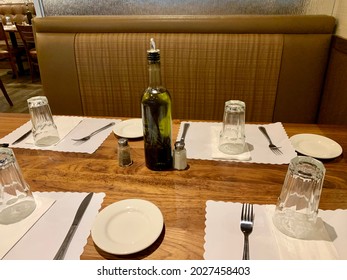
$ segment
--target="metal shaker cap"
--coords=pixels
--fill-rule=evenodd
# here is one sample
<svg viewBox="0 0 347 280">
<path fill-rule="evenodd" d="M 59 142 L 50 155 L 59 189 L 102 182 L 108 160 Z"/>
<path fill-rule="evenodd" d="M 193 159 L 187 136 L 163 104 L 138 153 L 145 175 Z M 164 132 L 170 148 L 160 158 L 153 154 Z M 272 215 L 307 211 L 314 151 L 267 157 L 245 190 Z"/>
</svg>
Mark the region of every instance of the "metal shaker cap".
<svg viewBox="0 0 347 280">
<path fill-rule="evenodd" d="M 178 141 L 176 141 L 174 147 L 175 145 L 175 150 L 179 150 L 177 151 L 183 150 L 185 146 L 184 142 Z"/>
<path fill-rule="evenodd" d="M 128 145 L 128 140 L 125 138 L 120 138 L 118 141 L 119 146 L 120 146 L 124 147 Z"/>
</svg>

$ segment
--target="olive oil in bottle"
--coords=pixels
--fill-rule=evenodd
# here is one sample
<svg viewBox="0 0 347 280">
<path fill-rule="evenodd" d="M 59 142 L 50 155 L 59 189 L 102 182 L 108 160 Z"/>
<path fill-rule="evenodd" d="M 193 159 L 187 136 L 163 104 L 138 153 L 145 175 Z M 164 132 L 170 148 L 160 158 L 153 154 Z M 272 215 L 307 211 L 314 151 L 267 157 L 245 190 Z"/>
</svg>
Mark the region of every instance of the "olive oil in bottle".
<svg viewBox="0 0 347 280">
<path fill-rule="evenodd" d="M 161 83 L 160 62 L 160 51 L 156 47 L 153 38 L 150 41 L 150 48 L 147 53 L 149 76 L 149 87 L 144 92 L 142 96 L 141 105 L 142 116 L 144 135 L 144 145 L 146 165 L 150 170 L 167 170 L 172 169 L 172 127 L 171 104 L 171 97 L 168 91 Z"/>
</svg>

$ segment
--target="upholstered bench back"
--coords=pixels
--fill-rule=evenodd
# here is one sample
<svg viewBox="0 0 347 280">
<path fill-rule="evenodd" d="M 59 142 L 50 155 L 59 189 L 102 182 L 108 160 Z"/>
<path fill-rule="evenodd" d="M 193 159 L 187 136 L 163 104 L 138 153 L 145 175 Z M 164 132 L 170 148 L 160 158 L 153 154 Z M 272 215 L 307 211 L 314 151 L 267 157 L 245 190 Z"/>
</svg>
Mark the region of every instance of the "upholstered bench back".
<svg viewBox="0 0 347 280">
<path fill-rule="evenodd" d="M 0 4 L 0 17 L 3 24 L 6 24 L 6 21 L 5 16 L 9 16 L 11 19 L 11 21 L 20 24 L 23 22 L 27 22 L 27 18 L 26 13 L 28 9 L 31 12 L 33 17 L 36 16 L 35 8 L 33 3 L 28 3 L 28 5 L 27 5 L 23 3 L 13 3 L 11 4 Z"/>
<path fill-rule="evenodd" d="M 146 56 L 150 38 L 154 38 L 161 53 L 161 59 L 163 83 L 171 93 L 173 102 L 173 117 L 182 119 L 221 120 L 225 101 L 231 99 L 239 99 L 246 102 L 246 121 L 315 122 L 321 94 L 331 38 L 335 23 L 334 18 L 327 16 L 131 16 L 79 17 L 48 17 L 35 19 L 34 26 L 36 32 L 37 48 L 44 91 L 49 99 L 53 112 L 57 114 L 74 114 L 131 117 L 140 117 L 140 102 L 141 94 L 148 84 L 148 78 Z"/>
</svg>

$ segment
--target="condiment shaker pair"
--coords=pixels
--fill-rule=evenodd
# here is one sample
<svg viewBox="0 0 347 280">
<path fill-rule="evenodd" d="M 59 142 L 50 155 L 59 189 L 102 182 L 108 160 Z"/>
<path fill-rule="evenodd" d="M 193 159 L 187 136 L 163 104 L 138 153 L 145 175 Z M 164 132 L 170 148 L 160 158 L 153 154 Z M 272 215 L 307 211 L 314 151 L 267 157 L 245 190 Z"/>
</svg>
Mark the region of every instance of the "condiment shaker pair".
<svg viewBox="0 0 347 280">
<path fill-rule="evenodd" d="M 173 164 L 174 169 L 181 170 L 182 170 L 186 169 L 187 165 L 186 149 L 185 148 L 184 142 L 178 141 L 175 143 L 175 147 L 173 153 Z M 131 155 L 130 150 L 127 139 L 123 138 L 122 138 L 118 140 L 118 158 L 119 166 L 124 167 L 130 166 L 132 163 Z"/>
</svg>

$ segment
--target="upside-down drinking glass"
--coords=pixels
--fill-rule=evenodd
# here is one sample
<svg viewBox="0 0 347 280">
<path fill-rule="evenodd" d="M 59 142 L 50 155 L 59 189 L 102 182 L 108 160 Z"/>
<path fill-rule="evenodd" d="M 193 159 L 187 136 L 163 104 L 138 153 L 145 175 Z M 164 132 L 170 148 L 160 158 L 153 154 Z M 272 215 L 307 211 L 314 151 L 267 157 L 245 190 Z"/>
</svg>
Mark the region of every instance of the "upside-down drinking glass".
<svg viewBox="0 0 347 280">
<path fill-rule="evenodd" d="M 31 114 L 32 130 L 33 136 L 36 146 L 49 146 L 57 143 L 60 139 L 58 132 L 57 127 L 54 122 L 53 118 L 47 98 L 44 96 L 38 96 L 27 99 L 30 116 Z"/>
<path fill-rule="evenodd" d="M 18 222 L 30 215 L 36 209 L 36 204 L 28 185 L 23 178 L 22 174 L 12 149 L 8 148 L 0 148 L 0 224 L 10 224 Z"/>
<path fill-rule="evenodd" d="M 313 232 L 315 228 L 319 205 L 320 198 L 325 174 L 325 168 L 322 162 L 313 158 L 304 156 L 297 156 L 291 160 L 288 169 L 282 189 L 281 193 L 278 200 L 273 218 L 274 225 L 282 232 L 289 236 L 302 239 L 308 238 Z"/>
<path fill-rule="evenodd" d="M 240 154 L 244 152 L 245 146 L 245 104 L 243 101 L 235 100 L 230 100 L 225 103 L 222 132 L 220 133 L 219 144 L 218 148 L 221 152 L 234 155 Z"/>
</svg>

